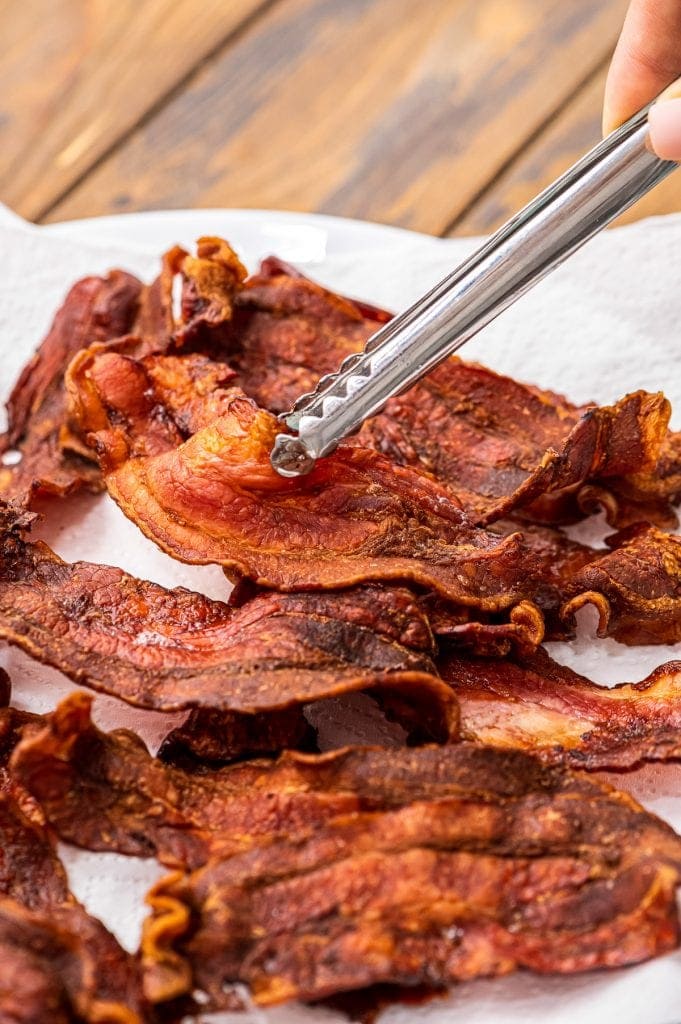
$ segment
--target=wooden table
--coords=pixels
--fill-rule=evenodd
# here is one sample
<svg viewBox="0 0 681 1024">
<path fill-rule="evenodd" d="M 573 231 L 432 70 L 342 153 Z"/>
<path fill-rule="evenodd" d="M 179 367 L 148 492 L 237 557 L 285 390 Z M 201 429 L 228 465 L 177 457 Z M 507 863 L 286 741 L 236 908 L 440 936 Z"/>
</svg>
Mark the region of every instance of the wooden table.
<svg viewBox="0 0 681 1024">
<path fill-rule="evenodd" d="M 116 0 L 10 0 L 0 8 L 0 37 L 5 42 L 0 72 L 0 199 L 30 220 L 49 221 L 136 210 L 201 206 L 260 207 L 317 211 L 384 222 L 442 235 L 488 232 L 598 139 L 604 74 L 626 9 L 626 0 Z M 669 179 L 627 218 L 681 209 L 681 176 Z"/>
</svg>

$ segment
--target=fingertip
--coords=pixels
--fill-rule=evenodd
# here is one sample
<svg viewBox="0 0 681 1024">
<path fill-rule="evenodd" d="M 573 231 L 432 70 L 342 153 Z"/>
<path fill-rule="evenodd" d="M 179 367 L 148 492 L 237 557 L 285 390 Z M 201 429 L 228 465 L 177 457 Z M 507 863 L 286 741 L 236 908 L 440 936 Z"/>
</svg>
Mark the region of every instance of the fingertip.
<svg viewBox="0 0 681 1024">
<path fill-rule="evenodd" d="M 681 162 L 681 98 L 673 98 L 654 104 L 649 111 L 648 119 L 651 148 L 660 159 Z"/>
</svg>

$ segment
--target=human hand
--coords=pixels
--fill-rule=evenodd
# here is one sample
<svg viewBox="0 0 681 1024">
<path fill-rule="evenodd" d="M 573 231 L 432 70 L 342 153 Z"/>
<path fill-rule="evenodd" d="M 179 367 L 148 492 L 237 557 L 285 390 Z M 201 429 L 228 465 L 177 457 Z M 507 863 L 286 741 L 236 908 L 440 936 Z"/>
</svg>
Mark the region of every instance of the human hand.
<svg viewBox="0 0 681 1024">
<path fill-rule="evenodd" d="M 661 93 L 660 101 L 653 106 L 649 114 L 651 148 L 663 159 L 681 161 L 681 81 L 678 77 L 681 73 L 681 0 L 631 0 L 623 28 L 609 71 L 605 93 L 603 120 L 604 133 L 608 133 Z"/>
</svg>

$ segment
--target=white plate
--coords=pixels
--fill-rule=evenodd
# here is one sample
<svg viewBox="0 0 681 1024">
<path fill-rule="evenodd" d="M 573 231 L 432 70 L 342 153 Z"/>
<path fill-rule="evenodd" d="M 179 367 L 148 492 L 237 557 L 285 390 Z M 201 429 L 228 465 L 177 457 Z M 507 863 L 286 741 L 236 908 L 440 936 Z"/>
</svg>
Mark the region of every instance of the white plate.
<svg viewBox="0 0 681 1024">
<path fill-rule="evenodd" d="M 636 386 L 665 387 L 681 405 L 680 348 L 677 338 L 681 304 L 675 270 L 681 241 L 681 224 L 676 217 L 621 231 L 593 243 L 588 255 L 573 261 L 467 349 L 471 355 L 516 376 L 568 392 L 573 398 L 607 400 Z M 52 238 L 50 255 L 44 258 L 43 280 L 61 289 L 73 275 L 74 246 L 67 247 L 66 239 L 94 248 L 80 259 L 99 270 L 108 253 L 118 263 L 126 252 L 131 269 L 149 266 L 147 256 L 178 242 L 188 246 L 202 233 L 228 237 L 249 265 L 273 251 L 337 288 L 395 308 L 406 304 L 457 262 L 471 248 L 472 240 L 441 240 L 393 228 L 330 217 L 266 211 L 195 210 L 122 215 L 29 229 L 34 275 L 40 239 Z M 431 1024 L 522 1024 L 549 1020 L 554 1024 L 673 1024 L 681 1019 L 678 998 L 681 956 L 678 952 L 640 967 L 564 978 L 517 974 L 505 979 L 475 982 L 458 987 L 449 999 L 417 1008 L 394 1007 L 381 1017 L 383 1024 L 427 1022 Z M 85 498 L 52 516 L 43 534 L 64 557 L 108 561 L 168 585 L 182 583 L 218 596 L 225 584 L 218 570 L 182 566 L 161 554 L 126 521 L 111 502 Z M 62 848 L 75 892 L 131 946 L 136 944 L 141 896 L 158 871 L 156 864 L 110 855 L 98 855 Z M 576 645 L 554 645 L 554 655 L 606 682 L 643 677 L 654 665 L 681 653 L 681 647 L 630 649 L 584 637 Z M 33 664 L 15 651 L 3 651 L 0 661 L 10 667 L 17 702 L 42 711 L 74 687 L 57 674 Z M 681 827 L 681 772 L 673 766 L 652 766 L 620 779 L 650 807 Z M 98 718 L 103 725 L 132 724 L 153 742 L 166 728 L 163 716 L 135 712 L 105 698 L 97 698 Z M 238 1017 L 217 1014 L 205 1020 L 291 1024 L 342 1020 L 324 1010 L 290 1007 Z M 23 340 L 22 362 L 39 335 L 37 326 L 49 311 L 40 310 L 34 337 Z M 25 312 L 35 300 L 35 290 L 27 286 Z M 18 276 L 12 283 L 12 297 L 23 285 Z M 586 531 L 592 536 L 602 527 L 591 524 Z M 60 265 L 59 238 L 64 248 Z M 645 342 L 646 359 L 639 357 Z"/>
<path fill-rule="evenodd" d="M 190 248 L 200 235 L 218 235 L 228 239 L 239 252 L 246 254 L 250 263 L 274 252 L 282 258 L 308 268 L 321 264 L 329 259 L 361 252 L 368 258 L 390 247 L 412 252 L 415 246 L 436 250 L 446 243 L 441 239 L 398 228 L 338 217 L 291 212 L 256 210 L 199 209 L 137 213 L 80 220 L 47 225 L 43 230 L 52 233 L 67 234 L 69 238 L 99 245 L 107 241 L 137 245 L 160 252 L 175 242 Z"/>
</svg>

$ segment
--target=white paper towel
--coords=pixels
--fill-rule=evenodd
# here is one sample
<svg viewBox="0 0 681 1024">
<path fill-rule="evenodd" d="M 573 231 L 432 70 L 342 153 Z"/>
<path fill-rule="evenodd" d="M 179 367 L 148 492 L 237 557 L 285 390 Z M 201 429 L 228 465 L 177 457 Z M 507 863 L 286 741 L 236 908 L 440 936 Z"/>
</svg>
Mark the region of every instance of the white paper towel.
<svg viewBox="0 0 681 1024">
<path fill-rule="evenodd" d="M 610 401 L 635 388 L 663 389 L 678 410 L 675 423 L 681 427 L 681 260 L 681 218 L 668 216 L 602 235 L 467 346 L 466 355 L 519 378 L 566 393 L 572 400 Z M 459 986 L 449 997 L 419 1008 L 395 1006 L 382 1016 L 381 1023 L 504 1024 L 549 1020 L 556 1024 L 598 1024 L 617 1020 L 619 1024 L 673 1024 L 681 1019 L 681 953 L 636 968 L 564 978 L 521 975 Z M 80 276 L 121 266 L 148 278 L 155 273 L 159 253 L 125 240 L 123 221 L 121 243 L 92 246 L 24 224 L 0 210 L 0 239 L 6 256 L 0 290 L 0 345 L 3 401 L 17 373 L 44 334 L 53 313 L 71 283 Z M 49 517 L 37 532 L 64 557 L 107 562 L 167 585 L 186 585 L 215 597 L 226 595 L 225 577 L 214 567 L 186 567 L 162 554 L 135 529 L 109 500 L 87 496 L 49 505 Z M 474 246 L 472 239 L 444 241 L 414 237 L 412 245 L 391 245 L 366 257 L 362 249 L 305 268 L 328 285 L 394 309 L 402 308 L 449 270 Z M 133 950 L 138 943 L 143 893 L 163 871 L 154 862 L 85 852 L 61 846 L 75 893 Z M 587 622 L 576 644 L 552 646 L 552 655 L 604 683 L 643 678 L 658 663 L 681 655 L 681 646 L 627 649 L 611 641 L 594 641 Z M 40 667 L 15 650 L 2 650 L 0 660 L 12 677 L 15 704 L 39 711 L 50 710 L 74 686 L 56 671 Z M 681 767 L 657 764 L 615 780 L 681 830 Z M 107 729 L 119 724 L 134 727 L 153 747 L 178 717 L 134 710 L 112 699 L 96 698 L 96 720 Z M 343 1019 L 328 1011 L 295 1006 L 237 1016 L 212 1015 L 204 1020 L 249 1024 L 302 1024 Z M 587 541 L 603 535 L 603 525 L 597 521 L 579 529 Z"/>
</svg>

